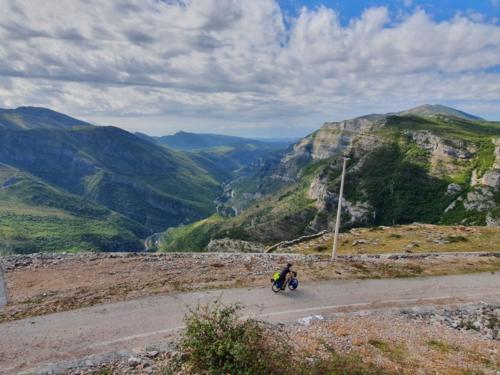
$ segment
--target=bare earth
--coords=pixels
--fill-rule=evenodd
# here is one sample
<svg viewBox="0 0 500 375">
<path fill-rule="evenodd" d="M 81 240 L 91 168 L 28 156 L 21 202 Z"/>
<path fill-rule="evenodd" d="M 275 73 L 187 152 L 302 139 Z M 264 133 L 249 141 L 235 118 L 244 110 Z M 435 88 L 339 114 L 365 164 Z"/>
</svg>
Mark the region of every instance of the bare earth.
<svg viewBox="0 0 500 375">
<path fill-rule="evenodd" d="M 31 368 L 44 363 L 78 358 L 82 356 L 138 347 L 171 338 L 183 324 L 183 316 L 189 306 L 219 300 L 225 303 L 241 302 L 245 305 L 244 314 L 275 322 L 289 322 L 308 315 L 342 311 L 372 309 L 382 307 L 452 303 L 483 300 L 499 301 L 500 297 L 500 274 L 495 273 L 379 280 L 350 280 L 303 283 L 297 291 L 274 295 L 268 287 L 231 289 L 212 291 L 181 293 L 165 296 L 150 297 L 20 320 L 0 324 L 0 373 L 10 374 L 16 371 Z M 376 326 L 368 336 L 360 332 L 359 339 L 365 341 L 378 332 Z M 402 331 L 400 335 L 418 335 L 412 331 Z M 488 350 L 498 350 L 498 345 L 487 345 Z M 385 346 L 380 344 L 378 350 L 382 350 Z M 346 329 L 355 329 L 347 324 Z M 468 341 L 467 345 L 478 345 Z"/>
<path fill-rule="evenodd" d="M 94 254 L 88 253 L 75 255 L 55 255 L 41 254 L 30 256 L 6 257 L 0 259 L 3 265 L 9 303 L 0 313 L 0 322 L 78 308 L 154 295 L 199 290 L 269 285 L 269 280 L 273 272 L 279 269 L 289 260 L 294 262 L 299 273 L 299 279 L 303 282 L 327 280 L 339 280 L 443 275 L 478 272 L 500 271 L 500 254 L 450 254 L 432 255 L 410 254 L 393 257 L 342 257 L 335 263 L 331 263 L 328 256 L 307 256 L 288 254 L 189 254 L 159 254 L 137 253 Z"/>
</svg>

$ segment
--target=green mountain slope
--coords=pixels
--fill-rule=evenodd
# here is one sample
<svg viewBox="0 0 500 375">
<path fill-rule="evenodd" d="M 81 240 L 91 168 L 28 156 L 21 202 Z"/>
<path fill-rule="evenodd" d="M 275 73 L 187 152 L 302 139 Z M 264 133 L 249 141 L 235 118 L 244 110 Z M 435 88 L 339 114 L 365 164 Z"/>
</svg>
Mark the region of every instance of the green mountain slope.
<svg viewBox="0 0 500 375">
<path fill-rule="evenodd" d="M 343 202 L 342 227 L 403 224 L 416 221 L 429 223 L 489 225 L 500 225 L 500 124 L 473 119 L 472 115 L 451 116 L 456 110 L 435 106 L 432 113 L 416 114 L 421 110 L 410 110 L 398 114 L 372 115 L 336 123 L 326 123 L 322 128 L 298 142 L 280 158 L 272 158 L 253 168 L 247 168 L 241 176 L 229 184 L 222 199 L 227 207 L 237 213 L 236 217 L 213 216 L 207 220 L 179 228 L 171 229 L 162 237 L 161 246 L 163 250 L 201 250 L 212 240 L 225 237 L 262 242 L 268 244 L 332 228 L 337 206 L 342 154 L 350 157 L 346 178 L 346 188 Z"/>
<path fill-rule="evenodd" d="M 82 198 L 52 187 L 35 177 L 0 163 L 0 255 L 15 253 L 25 253 L 43 251 L 77 251 L 81 250 L 94 251 L 139 251 L 143 249 L 143 238 L 149 233 L 148 229 L 131 220 Z"/>
<path fill-rule="evenodd" d="M 211 213 L 213 209 L 213 200 L 216 196 L 219 188 L 218 183 L 204 170 L 183 153 L 174 152 L 144 141 L 121 129 L 110 127 L 83 127 L 69 130 L 51 129 L 36 129 L 21 131 L 4 130 L 0 132 L 0 143 L 5 146 L 0 149 L 0 161 L 38 177 L 52 185 L 105 206 L 155 231 L 184 222 L 193 221 Z"/>
<path fill-rule="evenodd" d="M 18 129 L 53 128 L 68 129 L 79 126 L 92 126 L 85 122 L 45 108 L 33 107 L 19 107 L 15 109 L 0 109 L 0 129 Z"/>
<path fill-rule="evenodd" d="M 114 127 L 98 127 L 43 108 L 21 107 L 14 110 L 0 110 L 0 162 L 3 178 L 0 182 L 0 210 L 2 231 L 0 235 L 0 252 L 62 251 L 91 250 L 102 251 L 119 250 L 126 251 L 143 249 L 143 239 L 153 232 L 162 231 L 169 227 L 198 220 L 215 212 L 214 200 L 221 192 L 220 181 L 230 178 L 235 162 L 228 159 L 229 166 L 195 155 L 167 148 Z"/>
</svg>

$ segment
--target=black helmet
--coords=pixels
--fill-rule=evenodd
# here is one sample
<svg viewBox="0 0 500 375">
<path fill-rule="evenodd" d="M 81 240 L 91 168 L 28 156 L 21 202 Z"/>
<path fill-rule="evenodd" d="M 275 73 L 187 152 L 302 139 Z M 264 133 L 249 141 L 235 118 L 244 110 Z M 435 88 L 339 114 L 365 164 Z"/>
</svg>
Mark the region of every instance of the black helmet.
<svg viewBox="0 0 500 375">
<path fill-rule="evenodd" d="M 287 265 L 287 267 L 291 267 L 294 265 L 292 263 L 288 262 Z"/>
</svg>

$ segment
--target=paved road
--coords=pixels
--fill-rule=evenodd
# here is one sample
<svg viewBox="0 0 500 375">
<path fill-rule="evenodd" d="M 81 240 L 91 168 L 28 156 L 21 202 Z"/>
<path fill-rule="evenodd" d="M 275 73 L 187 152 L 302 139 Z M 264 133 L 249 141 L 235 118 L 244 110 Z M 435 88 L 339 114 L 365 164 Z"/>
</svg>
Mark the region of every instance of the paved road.
<svg viewBox="0 0 500 375">
<path fill-rule="evenodd" d="M 244 314 L 272 321 L 290 321 L 313 314 L 334 312 L 344 308 L 365 309 L 386 305 L 404 306 L 414 304 L 431 304 L 441 299 L 458 299 L 464 301 L 476 301 L 485 298 L 500 301 L 500 274 L 480 274 L 408 279 L 335 281 L 301 285 L 297 291 L 274 295 L 269 288 L 250 288 L 188 293 L 166 296 L 159 296 L 92 307 L 0 324 L 0 373 L 10 374 L 22 369 L 32 368 L 50 362 L 76 359 L 86 355 L 136 348 L 170 338 L 182 327 L 186 307 L 219 299 L 225 303 L 241 302 L 245 305 Z"/>
<path fill-rule="evenodd" d="M 3 271 L 1 265 L 0 268 L 0 309 L 1 309 L 6 305 L 7 301 L 5 284 L 3 276 Z"/>
</svg>

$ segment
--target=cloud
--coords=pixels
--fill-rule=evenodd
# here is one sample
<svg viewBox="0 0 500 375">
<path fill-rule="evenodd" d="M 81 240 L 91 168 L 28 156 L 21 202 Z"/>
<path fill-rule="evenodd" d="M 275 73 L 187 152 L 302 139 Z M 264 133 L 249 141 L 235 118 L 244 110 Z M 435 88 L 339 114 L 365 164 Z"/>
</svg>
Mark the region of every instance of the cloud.
<svg viewBox="0 0 500 375">
<path fill-rule="evenodd" d="M 500 26 L 486 22 L 479 14 L 463 14 L 439 23 L 419 9 L 401 19 L 392 17 L 385 7 L 369 8 L 358 18 L 341 25 L 337 11 L 323 6 L 313 9 L 304 7 L 295 17 L 285 18 L 277 2 L 270 0 L 239 1 L 235 0 L 114 0 L 47 0 L 43 6 L 28 0 L 4 0 L 0 5 L 0 84 L 0 106 L 7 107 L 27 104 L 48 106 L 62 111 L 89 117 L 165 116 L 170 119 L 197 118 L 199 122 L 254 123 L 255 127 L 284 126 L 331 120 L 372 111 L 396 110 L 425 102 L 464 102 L 470 107 L 484 108 L 486 103 L 500 99 Z"/>
</svg>

